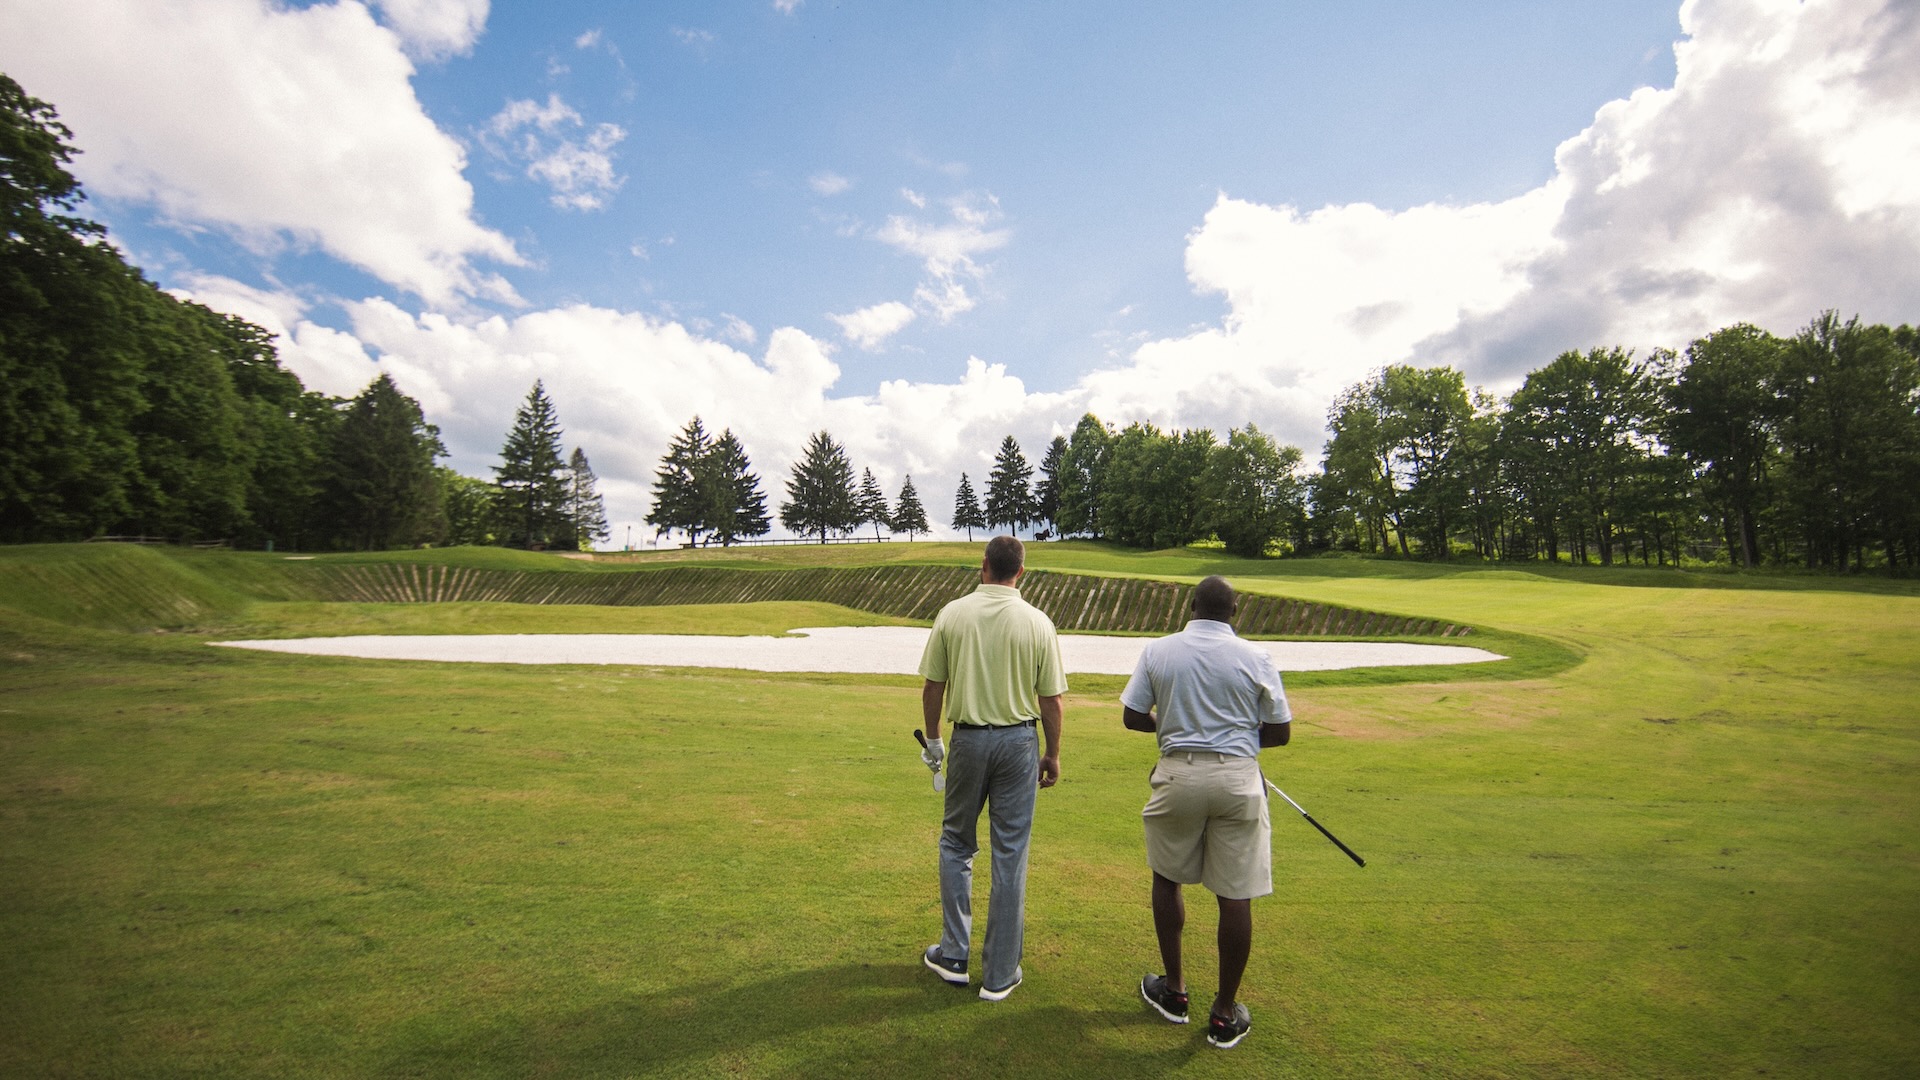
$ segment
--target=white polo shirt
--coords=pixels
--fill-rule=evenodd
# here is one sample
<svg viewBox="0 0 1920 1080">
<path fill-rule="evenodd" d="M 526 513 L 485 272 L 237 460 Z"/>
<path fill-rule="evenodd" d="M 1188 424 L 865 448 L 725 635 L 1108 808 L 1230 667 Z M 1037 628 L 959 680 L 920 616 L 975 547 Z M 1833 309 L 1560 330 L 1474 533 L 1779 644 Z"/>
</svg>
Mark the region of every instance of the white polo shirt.
<svg viewBox="0 0 1920 1080">
<path fill-rule="evenodd" d="M 1278 671 L 1267 651 L 1238 638 L 1229 623 L 1194 618 L 1179 632 L 1147 644 L 1120 699 L 1125 707 L 1145 714 L 1158 707 L 1157 737 L 1162 753 L 1181 750 L 1213 751 L 1228 755 L 1257 757 L 1261 723 L 1290 724 L 1291 714 Z"/>
</svg>

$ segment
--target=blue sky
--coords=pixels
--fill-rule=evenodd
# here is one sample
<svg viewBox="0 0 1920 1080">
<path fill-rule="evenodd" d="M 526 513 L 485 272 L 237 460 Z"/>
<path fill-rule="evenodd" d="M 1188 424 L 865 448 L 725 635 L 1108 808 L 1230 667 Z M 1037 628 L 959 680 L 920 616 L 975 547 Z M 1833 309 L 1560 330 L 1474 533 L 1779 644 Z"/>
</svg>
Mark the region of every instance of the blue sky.
<svg viewBox="0 0 1920 1080">
<path fill-rule="evenodd" d="M 741 432 L 774 501 L 806 432 L 827 427 L 893 491 L 910 471 L 939 518 L 961 470 L 980 473 L 1002 434 L 1016 433 L 1031 455 L 1090 408 L 1109 421 L 1263 428 L 1316 454 L 1331 395 L 1384 362 L 1453 363 L 1496 392 L 1567 347 L 1683 348 L 1690 337 L 1740 319 L 1789 333 L 1823 307 L 1910 322 L 1920 218 L 1916 17 L 1901 4 L 1732 0 L 1586 3 L 1016 4 L 545 4 L 426 0 L 277 5 L 260 0 L 180 0 L 167 4 L 1 0 L 0 64 L 72 125 L 94 213 L 162 285 L 269 325 L 308 384 L 349 395 L 384 366 L 445 430 L 456 468 L 485 476 L 518 398 L 540 377 L 601 475 L 617 522 L 640 519 L 652 468 L 672 431 L 694 413 Z"/>
</svg>

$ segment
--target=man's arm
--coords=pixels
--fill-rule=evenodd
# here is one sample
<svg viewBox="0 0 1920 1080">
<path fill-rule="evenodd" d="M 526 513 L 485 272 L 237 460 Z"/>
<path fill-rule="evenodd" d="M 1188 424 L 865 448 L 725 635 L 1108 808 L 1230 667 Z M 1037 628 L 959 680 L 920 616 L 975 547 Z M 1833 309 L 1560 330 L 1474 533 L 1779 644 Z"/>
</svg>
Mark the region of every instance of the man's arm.
<svg viewBox="0 0 1920 1080">
<path fill-rule="evenodd" d="M 1286 746 L 1290 740 L 1291 722 L 1285 723 L 1261 723 L 1259 731 L 1259 746 L 1262 748 Z"/>
<path fill-rule="evenodd" d="M 1153 733 L 1157 731 L 1157 722 L 1150 712 L 1141 712 L 1123 705 L 1123 724 L 1127 729 L 1147 733 Z"/>
<path fill-rule="evenodd" d="M 1058 781 L 1060 774 L 1059 758 L 1063 716 L 1063 701 L 1060 695 L 1038 697 L 1041 724 L 1044 740 L 1044 749 L 1040 760 L 1038 781 L 1041 788 L 1051 787 Z"/>
<path fill-rule="evenodd" d="M 931 680 L 925 680 L 922 693 L 923 719 L 926 737 L 930 741 L 940 738 L 940 730 L 945 684 Z"/>
</svg>

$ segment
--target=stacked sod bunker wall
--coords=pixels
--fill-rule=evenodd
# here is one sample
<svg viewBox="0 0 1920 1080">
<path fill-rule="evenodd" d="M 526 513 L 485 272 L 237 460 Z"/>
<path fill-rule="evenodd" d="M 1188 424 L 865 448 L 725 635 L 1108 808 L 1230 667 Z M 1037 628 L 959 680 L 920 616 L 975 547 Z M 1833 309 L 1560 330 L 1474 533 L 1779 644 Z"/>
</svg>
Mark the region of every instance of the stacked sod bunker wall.
<svg viewBox="0 0 1920 1080">
<path fill-rule="evenodd" d="M 941 606 L 975 587 L 978 570 L 948 566 L 900 566 L 758 570 L 688 567 L 600 574 L 491 570 L 403 563 L 287 566 L 289 581 L 313 599 L 387 603 L 467 601 L 624 606 L 741 603 L 763 601 L 820 601 L 902 618 L 931 620 Z M 1021 593 L 1065 631 L 1167 633 L 1180 629 L 1187 617 L 1192 586 L 1161 581 L 1030 571 L 1023 580 Z M 1282 598 L 1243 594 L 1237 625 L 1242 635 L 1374 637 L 1461 637 L 1471 632 L 1467 626 Z"/>
</svg>

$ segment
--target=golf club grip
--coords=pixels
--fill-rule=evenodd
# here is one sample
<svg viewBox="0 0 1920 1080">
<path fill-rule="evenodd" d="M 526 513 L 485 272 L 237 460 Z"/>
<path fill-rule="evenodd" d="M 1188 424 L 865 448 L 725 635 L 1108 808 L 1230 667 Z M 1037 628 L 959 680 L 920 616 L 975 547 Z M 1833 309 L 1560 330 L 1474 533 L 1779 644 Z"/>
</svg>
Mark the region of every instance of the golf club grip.
<svg viewBox="0 0 1920 1080">
<path fill-rule="evenodd" d="M 913 733 L 915 738 L 924 749 L 928 748 L 928 744 L 923 732 L 919 729 L 915 729 Z"/>
<path fill-rule="evenodd" d="M 1364 860 L 1322 826 L 1314 819 L 1303 811 L 1302 816 L 1328 839 L 1332 842 L 1358 865 L 1364 869 L 1365 864 Z"/>
</svg>

